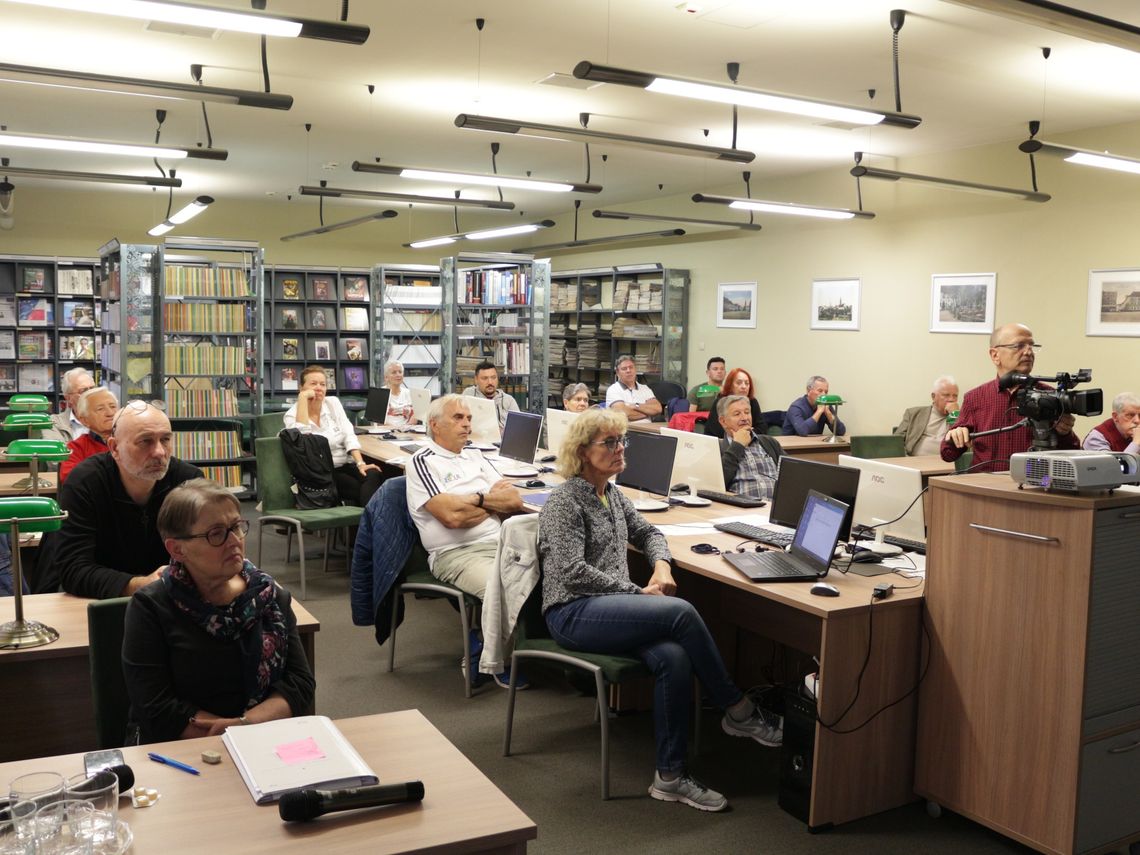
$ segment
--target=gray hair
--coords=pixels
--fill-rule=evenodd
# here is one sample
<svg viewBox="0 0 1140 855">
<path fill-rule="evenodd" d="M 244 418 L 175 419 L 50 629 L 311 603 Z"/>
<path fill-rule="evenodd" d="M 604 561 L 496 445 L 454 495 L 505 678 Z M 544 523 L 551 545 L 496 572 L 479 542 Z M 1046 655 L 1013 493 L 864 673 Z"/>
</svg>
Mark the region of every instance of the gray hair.
<svg viewBox="0 0 1140 855">
<path fill-rule="evenodd" d="M 584 383 L 579 383 L 568 384 L 567 386 L 563 387 L 562 396 L 564 403 L 569 401 L 576 395 L 581 392 L 586 392 L 589 396 L 589 387 Z"/>
<path fill-rule="evenodd" d="M 403 370 L 403 364 L 398 360 L 393 359 L 387 362 L 384 367 L 384 375 L 387 376 L 388 372 L 394 367 L 398 366 Z"/>
<path fill-rule="evenodd" d="M 162 538 L 186 537 L 190 534 L 202 512 L 208 506 L 225 504 L 240 513 L 241 507 L 236 497 L 229 489 L 207 478 L 197 478 L 184 482 L 172 490 L 164 500 L 156 520 L 156 526 Z"/>
<path fill-rule="evenodd" d="M 94 377 L 86 368 L 80 367 L 75 367 L 64 373 L 61 378 L 61 389 L 64 396 L 72 394 L 72 387 L 74 383 L 79 377 L 85 376 L 94 383 Z"/>
<path fill-rule="evenodd" d="M 433 424 L 442 419 L 446 409 L 451 403 L 456 403 L 466 410 L 471 409 L 460 394 L 450 393 L 433 400 L 429 406 L 425 419 L 427 436 L 434 440 Z"/>
<path fill-rule="evenodd" d="M 622 355 L 617 360 L 614 367 L 616 373 L 624 363 L 628 362 L 636 364 L 636 360 L 632 356 L 628 355 Z"/>
<path fill-rule="evenodd" d="M 956 379 L 950 375 L 942 375 L 935 380 L 932 387 L 932 393 L 937 393 L 942 386 L 949 385 L 956 387 L 958 386 Z"/>
<path fill-rule="evenodd" d="M 817 382 L 828 383 L 827 378 L 819 375 L 814 375 L 808 378 L 805 389 L 809 392 Z"/>
<path fill-rule="evenodd" d="M 82 419 L 87 416 L 91 401 L 94 396 L 99 393 L 105 393 L 111 395 L 113 400 L 116 400 L 113 393 L 108 388 L 100 386 L 95 386 L 82 393 L 76 402 L 75 411 L 76 416 Z"/>
<path fill-rule="evenodd" d="M 1140 399 L 1134 393 L 1125 392 L 1119 394 L 1113 399 L 1112 406 L 1113 413 L 1119 413 L 1128 407 L 1140 407 Z"/>
<path fill-rule="evenodd" d="M 733 394 L 722 397 L 717 403 L 717 413 L 718 419 L 725 416 L 730 406 L 737 402 L 742 401 L 748 402 L 751 409 L 750 399 L 746 396 Z"/>
</svg>

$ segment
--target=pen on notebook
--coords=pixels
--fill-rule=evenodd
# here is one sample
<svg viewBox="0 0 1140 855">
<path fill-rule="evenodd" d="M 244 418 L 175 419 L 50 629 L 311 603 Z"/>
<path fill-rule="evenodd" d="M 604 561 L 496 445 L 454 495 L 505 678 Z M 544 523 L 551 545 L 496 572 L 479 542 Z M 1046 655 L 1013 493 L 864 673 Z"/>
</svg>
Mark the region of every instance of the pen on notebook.
<svg viewBox="0 0 1140 855">
<path fill-rule="evenodd" d="M 199 770 L 193 767 L 173 759 L 157 753 L 149 752 L 148 756 L 150 760 L 173 767 L 191 774 L 196 775 L 200 774 Z"/>
</svg>

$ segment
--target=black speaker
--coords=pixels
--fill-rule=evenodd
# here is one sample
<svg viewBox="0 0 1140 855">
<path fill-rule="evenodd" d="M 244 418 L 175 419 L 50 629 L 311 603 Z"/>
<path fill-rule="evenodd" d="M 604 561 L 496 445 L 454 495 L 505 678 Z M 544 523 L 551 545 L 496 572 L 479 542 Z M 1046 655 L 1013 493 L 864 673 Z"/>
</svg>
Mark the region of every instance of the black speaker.
<svg viewBox="0 0 1140 855">
<path fill-rule="evenodd" d="M 811 792 L 816 719 L 816 700 L 803 696 L 800 682 L 784 691 L 784 730 L 780 757 L 778 803 L 780 807 L 801 821 L 808 824 Z"/>
</svg>

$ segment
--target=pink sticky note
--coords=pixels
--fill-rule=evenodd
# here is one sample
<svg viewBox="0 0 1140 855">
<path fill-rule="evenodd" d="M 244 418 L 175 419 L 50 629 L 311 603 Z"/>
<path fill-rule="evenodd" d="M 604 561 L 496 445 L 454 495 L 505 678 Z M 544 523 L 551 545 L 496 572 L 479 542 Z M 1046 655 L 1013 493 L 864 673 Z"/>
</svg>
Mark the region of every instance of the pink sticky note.
<svg viewBox="0 0 1140 855">
<path fill-rule="evenodd" d="M 275 748 L 276 755 L 285 763 L 290 765 L 322 759 L 326 756 L 313 738 L 309 737 L 302 740 L 280 745 Z"/>
</svg>

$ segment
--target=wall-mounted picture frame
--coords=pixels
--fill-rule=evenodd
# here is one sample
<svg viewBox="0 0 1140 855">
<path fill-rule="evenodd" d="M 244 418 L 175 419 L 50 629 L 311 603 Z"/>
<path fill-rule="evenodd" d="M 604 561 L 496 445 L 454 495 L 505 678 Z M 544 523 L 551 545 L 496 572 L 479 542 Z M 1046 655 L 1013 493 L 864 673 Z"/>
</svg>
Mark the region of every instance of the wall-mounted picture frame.
<svg viewBox="0 0 1140 855">
<path fill-rule="evenodd" d="M 859 330 L 860 318 L 860 302 L 861 280 L 857 278 L 844 278 L 842 279 L 814 279 L 812 283 L 812 293 L 810 327 L 814 330 Z"/>
<path fill-rule="evenodd" d="M 1086 321 L 1086 336 L 1106 336 L 1133 337 L 1140 336 L 1140 269 L 1100 269 L 1089 271 L 1088 298 Z"/>
<path fill-rule="evenodd" d="M 932 274 L 930 331 L 939 333 L 989 334 L 993 332 L 996 285 L 996 273 L 968 273 L 964 274 Z"/>
<path fill-rule="evenodd" d="M 717 287 L 717 303 L 716 326 L 722 328 L 756 328 L 756 308 L 757 282 L 734 282 L 732 283 L 719 283 Z"/>
</svg>

